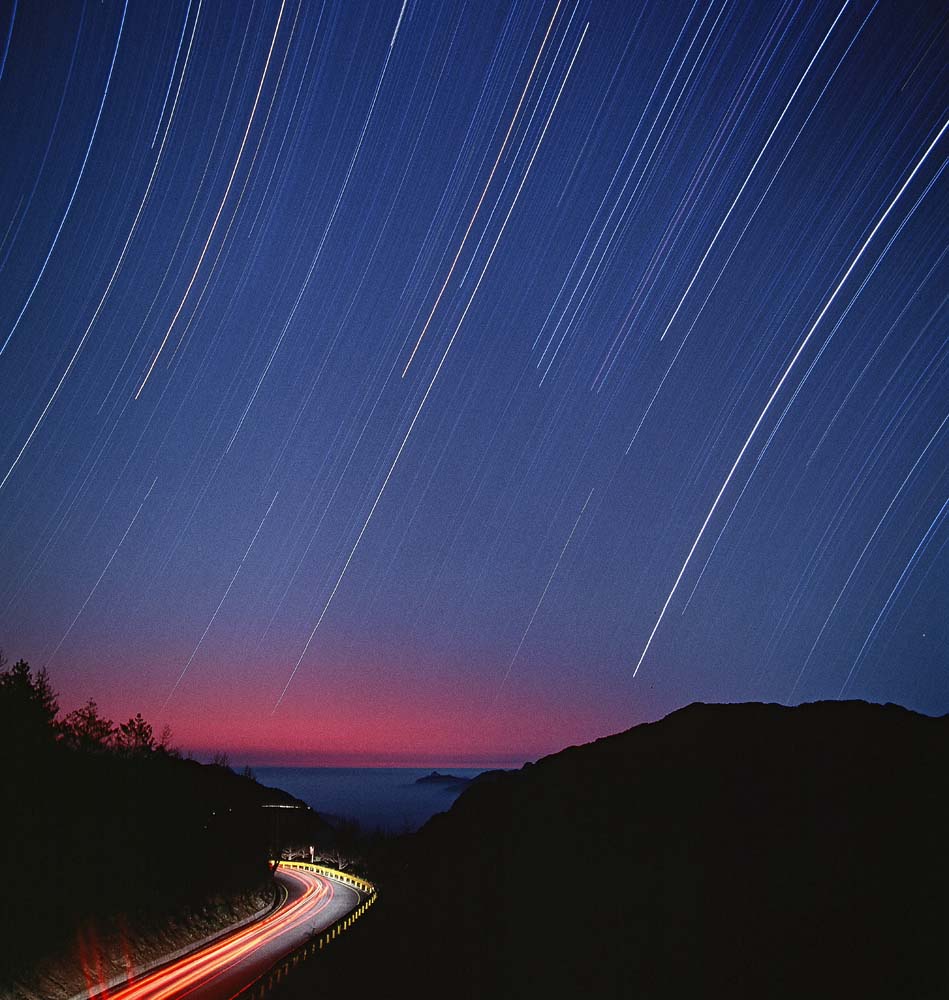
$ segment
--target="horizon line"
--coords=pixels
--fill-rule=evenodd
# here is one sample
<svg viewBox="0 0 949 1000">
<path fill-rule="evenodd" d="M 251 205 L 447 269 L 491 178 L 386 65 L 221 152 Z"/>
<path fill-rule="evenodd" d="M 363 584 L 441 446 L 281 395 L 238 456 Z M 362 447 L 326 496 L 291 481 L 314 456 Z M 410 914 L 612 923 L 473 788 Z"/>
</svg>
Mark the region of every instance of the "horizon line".
<svg viewBox="0 0 949 1000">
<path fill-rule="evenodd" d="M 439 769 L 453 768 L 489 770 L 498 769 L 504 770 L 517 769 L 548 754 L 520 754 L 472 758 L 455 754 L 397 757 L 381 754 L 368 754 L 364 756 L 288 754 L 272 753 L 263 750 L 234 752 L 224 750 L 231 768 L 364 768 L 371 769 L 394 768 L 419 769 Z M 204 748 L 182 748 L 181 753 L 203 763 L 209 763 L 223 751 Z"/>
</svg>

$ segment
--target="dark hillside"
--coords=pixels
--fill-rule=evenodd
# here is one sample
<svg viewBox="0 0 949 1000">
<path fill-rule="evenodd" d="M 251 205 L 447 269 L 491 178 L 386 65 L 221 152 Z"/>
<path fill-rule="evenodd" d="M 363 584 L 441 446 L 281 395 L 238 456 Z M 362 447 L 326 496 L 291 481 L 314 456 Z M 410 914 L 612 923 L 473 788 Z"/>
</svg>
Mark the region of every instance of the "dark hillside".
<svg viewBox="0 0 949 1000">
<path fill-rule="evenodd" d="M 267 788 L 226 768 L 184 760 L 152 739 L 150 727 L 140 717 L 115 730 L 108 744 L 85 738 L 87 732 L 57 721 L 55 698 L 42 674 L 34 678 L 26 664 L 20 664 L 0 674 L 0 816 L 0 986 L 18 976 L 29 978 L 34 963 L 40 958 L 77 952 L 127 926 L 141 933 L 204 907 L 206 903 L 269 891 L 268 859 L 274 844 L 285 839 L 308 837 L 326 827 L 313 811 L 282 791 Z M 267 804 L 296 805 L 298 809 L 266 809 Z"/>
<path fill-rule="evenodd" d="M 898 707 L 851 703 L 815 703 L 790 709 L 774 705 L 693 705 L 662 720 L 553 755 L 517 772 L 495 772 L 473 782 L 448 813 L 435 817 L 400 849 L 388 877 L 380 876 L 380 905 L 330 955 L 318 974 L 326 990 L 358 960 L 361 995 L 394 994 L 421 997 L 727 996 L 732 997 L 932 997 L 949 995 L 949 878 L 947 874 L 949 718 L 925 718 Z M 310 985 L 301 980 L 294 995 L 304 996 Z"/>
</svg>

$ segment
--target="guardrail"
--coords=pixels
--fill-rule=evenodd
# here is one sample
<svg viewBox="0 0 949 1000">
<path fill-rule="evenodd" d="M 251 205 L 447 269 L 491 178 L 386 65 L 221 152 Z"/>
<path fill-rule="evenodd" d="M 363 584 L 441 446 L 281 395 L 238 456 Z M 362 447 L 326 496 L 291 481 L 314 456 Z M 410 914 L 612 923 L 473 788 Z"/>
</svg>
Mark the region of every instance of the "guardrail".
<svg viewBox="0 0 949 1000">
<path fill-rule="evenodd" d="M 322 865 L 300 862 L 280 861 L 280 866 L 315 872 L 345 883 L 366 894 L 366 898 L 355 909 L 332 925 L 314 935 L 306 942 L 279 961 L 241 994 L 248 1000 L 260 1000 L 268 995 L 290 975 L 298 966 L 314 957 L 344 932 L 376 902 L 378 895 L 375 885 L 365 880 Z"/>
<path fill-rule="evenodd" d="M 316 872 L 346 883 L 364 892 L 371 894 L 376 892 L 375 886 L 366 880 L 360 878 L 323 865 L 308 862 L 286 861 L 280 861 L 279 866 L 287 867 Z"/>
</svg>

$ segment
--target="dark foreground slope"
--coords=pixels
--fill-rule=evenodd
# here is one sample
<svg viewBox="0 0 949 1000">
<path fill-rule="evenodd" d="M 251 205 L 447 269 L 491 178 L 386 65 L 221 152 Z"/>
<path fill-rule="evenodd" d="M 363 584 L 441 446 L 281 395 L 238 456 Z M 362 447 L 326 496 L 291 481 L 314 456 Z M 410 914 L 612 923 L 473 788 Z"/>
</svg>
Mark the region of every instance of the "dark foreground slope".
<svg viewBox="0 0 949 1000">
<path fill-rule="evenodd" d="M 296 996 L 310 995 L 313 974 L 325 990 L 339 984 L 351 994 L 429 997 L 706 997 L 949 997 L 949 898 L 946 776 L 949 772 L 949 717 L 930 719 L 888 704 L 816 703 L 790 709 L 772 705 L 693 705 L 657 722 L 554 755 L 516 772 L 494 773 L 474 782 L 448 813 L 436 817 L 391 858 L 392 872 L 380 875 L 380 904 L 291 988 Z"/>
<path fill-rule="evenodd" d="M 157 752 L 130 755 L 113 752 L 81 752 L 49 741 L 32 747 L 28 756 L 8 748 L 0 790 L 0 887 L 0 994 L 10 981 L 32 982 L 39 962 L 98 963 L 98 952 L 138 950 L 134 941 L 155 939 L 183 922 L 199 928 L 206 924 L 209 904 L 226 915 L 248 895 L 250 904 L 270 892 L 268 858 L 274 839 L 292 835 L 294 823 L 309 833 L 322 822 L 310 809 L 279 790 L 268 789 L 221 766 L 205 765 Z M 154 956 L 134 954 L 129 961 Z"/>
</svg>

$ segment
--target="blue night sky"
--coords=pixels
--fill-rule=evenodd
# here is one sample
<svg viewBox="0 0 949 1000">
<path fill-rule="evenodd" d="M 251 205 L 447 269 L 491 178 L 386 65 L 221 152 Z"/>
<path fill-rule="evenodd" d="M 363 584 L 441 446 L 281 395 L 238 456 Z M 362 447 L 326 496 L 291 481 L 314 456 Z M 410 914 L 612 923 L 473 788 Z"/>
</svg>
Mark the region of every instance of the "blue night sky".
<svg viewBox="0 0 949 1000">
<path fill-rule="evenodd" d="M 464 2 L 8 0 L 0 8 L 0 554 L 0 641 L 7 656 L 47 667 L 65 710 L 93 697 L 109 716 L 169 722 L 180 746 L 264 763 L 516 762 L 655 718 L 690 701 L 868 699 L 939 714 L 949 711 L 949 260 L 949 22 L 940 4 L 894 2 Z"/>
</svg>

